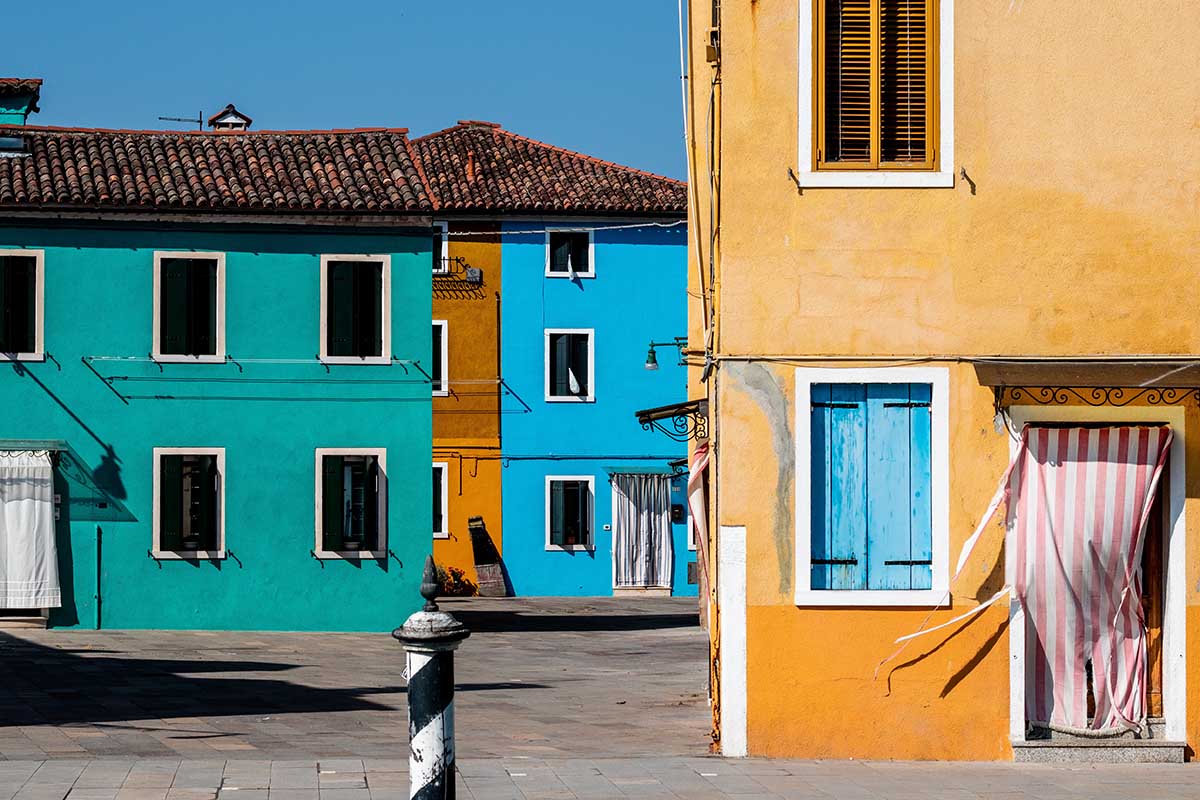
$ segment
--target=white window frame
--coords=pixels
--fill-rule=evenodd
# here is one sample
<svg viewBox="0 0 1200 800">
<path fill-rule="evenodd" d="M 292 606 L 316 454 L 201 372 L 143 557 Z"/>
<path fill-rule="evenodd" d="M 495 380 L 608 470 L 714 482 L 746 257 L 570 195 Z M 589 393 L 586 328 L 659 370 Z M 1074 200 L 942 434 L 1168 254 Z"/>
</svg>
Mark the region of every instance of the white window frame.
<svg viewBox="0 0 1200 800">
<path fill-rule="evenodd" d="M 315 541 L 313 553 L 318 559 L 327 560 L 341 559 L 350 560 L 373 560 L 386 559 L 388 554 L 388 479 L 386 461 L 386 448 L 316 448 L 314 460 L 315 486 L 314 508 L 315 512 L 315 524 L 314 529 Z M 323 520 L 323 479 L 322 460 L 325 455 L 338 456 L 375 456 L 379 467 L 380 487 L 379 518 L 379 548 L 375 550 L 345 551 L 332 551 L 324 549 L 322 532 Z"/>
<path fill-rule="evenodd" d="M 595 328 L 545 328 L 544 333 L 544 394 L 546 402 L 589 403 L 595 402 Z M 556 396 L 551 394 L 551 351 L 550 347 L 551 336 L 558 334 L 586 334 L 588 338 L 588 394 L 584 396 Z"/>
<path fill-rule="evenodd" d="M 0 256 L 12 256 L 31 257 L 35 258 L 35 348 L 34 352 L 8 353 L 0 353 L 0 362 L 17 361 L 45 361 L 44 328 L 44 250 L 38 249 L 0 249 Z"/>
<path fill-rule="evenodd" d="M 432 270 L 432 274 L 439 275 L 445 275 L 451 273 L 451 267 L 448 261 L 449 255 L 449 251 L 448 222 L 435 220 L 432 224 L 432 227 L 440 230 L 441 237 L 440 268 Z"/>
<path fill-rule="evenodd" d="M 814 4 L 823 0 L 799 0 L 798 107 L 798 183 L 803 188 L 952 188 L 955 184 L 954 127 L 954 0 L 939 0 L 938 34 L 939 139 L 937 150 L 939 168 L 935 171 L 896 170 L 816 170 L 813 158 L 813 144 L 816 136 L 815 113 L 816 94 L 814 64 Z"/>
<path fill-rule="evenodd" d="M 444 319 L 433 319 L 432 325 L 442 328 L 441 343 L 441 354 L 442 374 L 440 382 L 441 388 L 437 388 L 438 382 L 433 381 L 432 370 L 431 368 L 432 397 L 445 397 L 449 395 L 449 368 L 448 358 L 449 354 L 448 341 L 448 321 Z"/>
<path fill-rule="evenodd" d="M 596 508 L 595 475 L 547 475 L 545 479 L 544 496 L 545 526 L 545 550 L 559 552 L 590 552 L 595 550 L 596 538 Z M 565 545 L 551 544 L 551 483 L 566 481 L 587 482 L 590 499 L 591 520 L 589 526 L 590 540 L 588 544 Z"/>
<path fill-rule="evenodd" d="M 391 328 L 391 256 L 386 254 L 321 254 L 320 259 L 320 325 L 319 360 L 326 364 L 355 364 L 359 365 L 374 364 L 390 364 L 392 357 Z M 333 261 L 376 261 L 382 263 L 381 290 L 381 355 L 364 357 L 348 356 L 332 356 L 328 354 L 327 340 L 328 332 L 328 264 Z"/>
<path fill-rule="evenodd" d="M 434 539 L 449 539 L 450 535 L 450 527 L 448 523 L 448 499 L 449 495 L 448 488 L 448 462 L 432 462 L 432 468 L 438 470 L 442 473 L 441 488 L 442 531 L 434 530 L 432 533 Z"/>
<path fill-rule="evenodd" d="M 225 276 L 226 256 L 225 252 L 193 251 L 153 251 L 153 305 L 152 360 L 161 363 L 224 363 L 226 359 L 226 341 L 225 330 L 226 308 Z M 198 356 L 161 353 L 161 263 L 164 258 L 210 259 L 216 261 L 216 354 Z"/>
<path fill-rule="evenodd" d="M 551 272 L 551 239 L 552 233 L 586 233 L 588 240 L 588 254 L 589 266 L 587 271 L 575 270 L 575 278 L 594 278 L 596 274 L 595 253 L 594 230 L 582 231 L 568 227 L 561 230 L 547 230 L 545 237 L 545 277 L 552 278 L 571 279 L 570 272 Z"/>
<path fill-rule="evenodd" d="M 162 560 L 221 560 L 226 558 L 225 502 L 226 490 L 225 448 L 187 447 L 154 447 L 152 453 L 153 468 L 152 495 L 153 506 L 152 519 L 152 546 L 151 551 L 154 558 Z M 161 458 L 165 455 L 210 455 L 216 457 L 217 469 L 219 478 L 217 511 L 218 515 L 218 549 L 214 551 L 172 551 L 161 549 Z"/>
<path fill-rule="evenodd" d="M 929 367 L 816 368 L 796 368 L 795 533 L 795 605 L 801 606 L 916 607 L 943 607 L 949 604 L 949 369 Z M 812 384 L 930 384 L 932 391 L 930 412 L 931 424 L 932 584 L 930 589 L 890 590 L 824 590 L 811 588 L 811 420 Z"/>
</svg>

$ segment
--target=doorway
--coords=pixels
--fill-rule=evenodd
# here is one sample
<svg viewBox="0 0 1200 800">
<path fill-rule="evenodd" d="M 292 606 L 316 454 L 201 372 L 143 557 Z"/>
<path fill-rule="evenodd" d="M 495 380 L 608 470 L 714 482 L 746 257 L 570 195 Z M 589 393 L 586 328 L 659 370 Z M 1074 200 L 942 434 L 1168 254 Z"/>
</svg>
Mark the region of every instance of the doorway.
<svg viewBox="0 0 1200 800">
<path fill-rule="evenodd" d="M 672 585 L 673 559 L 670 512 L 671 500 L 671 478 L 664 474 L 615 473 L 611 476 L 613 504 L 613 584 L 615 593 L 637 591 L 669 594 Z"/>
</svg>

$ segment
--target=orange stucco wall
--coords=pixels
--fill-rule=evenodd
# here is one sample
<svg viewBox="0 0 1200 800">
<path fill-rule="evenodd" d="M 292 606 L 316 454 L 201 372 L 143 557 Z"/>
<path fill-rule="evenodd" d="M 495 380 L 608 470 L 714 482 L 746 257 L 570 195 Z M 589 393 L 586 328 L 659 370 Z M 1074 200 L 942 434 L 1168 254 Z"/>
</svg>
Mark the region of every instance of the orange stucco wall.
<svg viewBox="0 0 1200 800">
<path fill-rule="evenodd" d="M 747 526 L 748 743 L 751 754 L 805 757 L 1008 759 L 1008 635 L 1003 604 L 950 631 L 914 643 L 875 679 L 876 665 L 894 651 L 893 639 L 920 626 L 928 610 L 798 608 L 793 604 L 795 366 L 838 366 L 819 357 L 923 356 L 950 370 L 950 563 L 985 509 L 1008 459 L 1008 438 L 993 429 L 993 396 L 959 355 L 1200 354 L 1200 282 L 1195 279 L 1200 262 L 1200 100 L 1193 52 L 1177 43 L 1200 35 L 1200 3 L 1164 2 L 1150 15 L 1138 4 L 1090 0 L 955 3 L 954 54 L 954 167 L 971 177 L 945 189 L 798 189 L 788 174 L 801 156 L 797 109 L 798 0 L 722 3 L 720 78 L 711 127 L 707 121 L 712 70 L 704 58 L 710 17 L 707 4 L 692 4 L 690 60 L 693 258 L 690 276 L 692 349 L 703 347 L 700 293 L 711 288 L 717 312 L 714 348 L 719 365 L 710 386 L 718 458 L 714 524 Z M 954 608 L 932 614 L 934 625 L 991 596 L 1003 581 L 1003 530 L 989 528 L 966 574 L 953 586 Z M 1188 410 L 1187 551 L 1200 553 L 1200 414 Z M 1188 742 L 1200 742 L 1200 644 L 1188 648 Z M 1200 643 L 1200 569 L 1191 557 L 1187 569 L 1187 639 Z M 710 164 L 717 188 L 715 283 L 708 284 Z M 773 357 L 784 362 L 729 360 L 730 356 Z M 714 156 L 709 162 L 706 128 L 712 127 Z"/>
<path fill-rule="evenodd" d="M 450 258 L 461 258 L 466 266 L 483 269 L 484 281 L 478 288 L 469 285 L 459 277 L 434 277 L 433 318 L 447 321 L 449 396 L 433 398 L 433 462 L 447 462 L 448 527 L 450 538 L 434 540 L 434 556 L 440 565 L 461 567 L 475 581 L 474 556 L 466 523 L 471 516 L 481 516 L 498 550 L 502 547 L 500 454 L 499 375 L 499 294 L 501 283 L 501 250 L 499 236 L 450 237 L 448 250 Z M 475 232 L 499 229 L 494 222 L 465 221 L 450 223 L 450 232 Z"/>
</svg>

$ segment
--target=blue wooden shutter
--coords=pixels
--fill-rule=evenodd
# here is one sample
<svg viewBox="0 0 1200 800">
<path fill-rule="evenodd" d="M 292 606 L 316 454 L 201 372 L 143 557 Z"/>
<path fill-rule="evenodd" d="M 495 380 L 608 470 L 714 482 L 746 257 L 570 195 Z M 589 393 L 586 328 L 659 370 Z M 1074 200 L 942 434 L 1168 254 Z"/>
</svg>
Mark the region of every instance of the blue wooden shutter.
<svg viewBox="0 0 1200 800">
<path fill-rule="evenodd" d="M 868 386 L 867 480 L 869 488 L 867 511 L 868 551 L 868 589 L 911 589 L 911 474 L 910 393 L 908 384 L 873 384 Z"/>
<path fill-rule="evenodd" d="M 813 386 L 813 429 L 824 427 L 822 448 L 818 451 L 815 440 L 812 452 L 813 496 L 824 495 L 823 519 L 813 519 L 813 548 L 814 588 L 842 589 L 867 589 L 866 458 L 866 387 L 862 384 L 835 384 Z M 828 567 L 828 572 L 818 575 L 819 567 Z M 827 392 L 828 400 L 815 399 Z"/>
<path fill-rule="evenodd" d="M 915 562 L 911 568 L 911 589 L 927 589 L 932 587 L 932 510 L 931 497 L 932 481 L 931 458 L 931 415 L 932 387 L 928 384 L 911 384 L 910 389 L 910 433 L 911 439 L 910 458 L 911 516 L 910 538 L 911 558 Z"/>
</svg>

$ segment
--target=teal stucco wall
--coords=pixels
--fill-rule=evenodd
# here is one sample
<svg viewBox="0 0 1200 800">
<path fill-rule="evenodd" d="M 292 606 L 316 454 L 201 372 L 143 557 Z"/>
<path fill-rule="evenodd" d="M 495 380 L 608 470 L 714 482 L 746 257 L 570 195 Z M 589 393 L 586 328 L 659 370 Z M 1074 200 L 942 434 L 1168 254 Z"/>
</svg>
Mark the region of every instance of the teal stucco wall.
<svg viewBox="0 0 1200 800">
<path fill-rule="evenodd" d="M 0 450 L 22 441 L 61 441 L 67 445 L 58 474 L 61 516 L 57 535 L 65 603 L 50 616 L 55 627 L 383 631 L 393 628 L 417 607 L 421 567 L 431 547 L 430 389 L 417 370 L 399 365 L 329 367 L 316 363 L 319 341 L 319 254 L 391 254 L 392 351 L 395 358 L 428 361 L 431 311 L 430 238 L 418 230 L 383 234 L 341 231 L 40 229 L 0 228 L 0 248 L 39 248 L 45 257 L 45 362 L 0 363 Z M 153 251 L 191 249 L 226 253 L 226 350 L 237 363 L 156 365 L 146 358 L 151 348 Z M 387 449 L 389 557 L 384 561 L 316 560 L 312 554 L 315 542 L 315 454 L 317 447 L 382 447 Z M 225 447 L 225 559 L 218 562 L 152 559 L 152 451 L 154 447 Z M 80 359 L 91 357 L 133 357 L 130 361 L 95 359 L 91 368 L 112 380 L 112 390 Z"/>
</svg>

